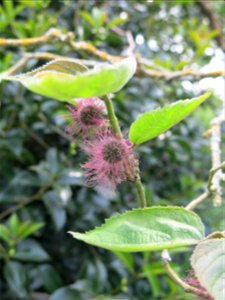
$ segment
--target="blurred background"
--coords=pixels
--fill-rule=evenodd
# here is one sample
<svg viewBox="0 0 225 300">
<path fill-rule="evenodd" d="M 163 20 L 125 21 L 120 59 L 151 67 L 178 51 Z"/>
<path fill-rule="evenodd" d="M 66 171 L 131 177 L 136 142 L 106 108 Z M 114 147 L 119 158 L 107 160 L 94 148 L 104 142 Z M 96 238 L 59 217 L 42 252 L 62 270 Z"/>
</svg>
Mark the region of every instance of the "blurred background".
<svg viewBox="0 0 225 300">
<path fill-rule="evenodd" d="M 69 230 L 82 232 L 94 228 L 116 212 L 120 212 L 137 207 L 136 192 L 129 183 L 123 183 L 115 194 L 99 191 L 85 187 L 83 174 L 80 165 L 86 160 L 76 140 L 72 140 L 65 134 L 66 122 L 62 115 L 65 110 L 65 104 L 29 92 L 18 83 L 2 82 L 0 86 L 0 230 L 0 300 L 27 299 L 42 300 L 85 300 L 116 299 L 129 300 L 162 299 L 196 299 L 186 294 L 170 280 L 162 266 L 159 252 L 130 254 L 112 253 L 106 250 L 90 246 L 74 239 L 68 234 Z M 225 14 L 224 1 L 209 1 L 211 15 L 200 1 L 89 0 L 66 0 L 62 1 L 44 0 L 2 0 L 0 6 L 0 38 L 20 38 L 42 36 L 51 28 L 59 29 L 65 34 L 70 30 L 75 36 L 75 41 L 88 41 L 99 49 L 113 55 L 127 55 L 134 51 L 139 58 L 148 59 L 150 71 L 175 72 L 190 68 L 207 72 L 224 69 L 223 42 L 217 26 Z M 130 124 L 141 112 L 180 99 L 195 97 L 209 88 L 214 88 L 214 95 L 184 121 L 165 134 L 139 147 L 140 165 L 148 199 L 149 205 L 173 205 L 184 206 L 204 191 L 211 166 L 209 139 L 203 135 L 209 129 L 211 121 L 221 109 L 224 90 L 224 83 L 222 77 L 207 78 L 179 76 L 173 79 L 138 73 L 114 98 L 115 109 L 124 133 L 127 134 Z M 45 52 L 92 61 L 101 60 L 84 50 L 74 50 L 65 42 L 53 42 L 27 47 L 0 47 L 0 72 L 7 70 L 19 60 L 24 52 L 37 53 Z M 209 199 L 196 210 L 206 226 L 207 233 L 224 229 L 222 208 L 214 208 Z M 174 269 L 185 279 L 190 268 L 189 260 L 192 248 L 171 251 Z M 23 72 L 41 65 L 47 61 L 33 58 L 22 68 Z M 212 16 L 217 22 L 216 26 L 212 21 Z"/>
</svg>

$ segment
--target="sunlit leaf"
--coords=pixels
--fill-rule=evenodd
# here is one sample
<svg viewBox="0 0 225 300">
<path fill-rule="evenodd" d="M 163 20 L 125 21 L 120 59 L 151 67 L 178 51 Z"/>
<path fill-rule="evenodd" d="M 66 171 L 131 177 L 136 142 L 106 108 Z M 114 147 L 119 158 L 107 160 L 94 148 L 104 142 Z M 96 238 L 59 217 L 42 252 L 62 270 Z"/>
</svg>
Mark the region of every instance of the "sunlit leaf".
<svg viewBox="0 0 225 300">
<path fill-rule="evenodd" d="M 89 70 L 84 66 L 72 60 L 56 60 L 47 64 L 44 66 L 31 72 L 15 76 L 8 76 L 3 79 L 10 80 L 19 81 L 28 89 L 39 94 L 57 99 L 65 102 L 74 103 L 73 98 L 78 98 L 82 97 L 85 98 L 95 96 L 101 96 L 119 91 L 130 79 L 133 76 L 136 69 L 136 61 L 133 56 L 113 64 L 106 63 Z"/>
<path fill-rule="evenodd" d="M 152 208 L 138 209 L 119 214 L 107 220 L 103 225 L 83 234 L 75 232 L 70 232 L 74 237 L 87 243 L 114 251 L 132 252 L 156 250 L 167 248 L 173 248 L 192 245 L 196 243 L 204 237 L 204 229 L 200 219 L 195 213 L 188 211 L 183 208 L 173 207 L 150 207 Z"/>
<path fill-rule="evenodd" d="M 212 93 L 208 92 L 195 98 L 185 100 L 181 100 L 171 104 L 151 111 L 146 112 L 139 117 L 131 126 L 129 136 L 130 140 L 135 144 L 140 144 L 149 140 L 161 134 L 169 129 L 178 123 L 182 120 L 188 115 L 198 106 L 208 98 Z"/>
<path fill-rule="evenodd" d="M 194 252 L 191 259 L 192 266 L 195 271 L 195 273 L 202 286 L 206 288 L 210 295 L 216 300 L 220 300 L 224 299 L 225 291 L 225 235 L 221 236 L 221 238 L 217 238 L 207 239 L 199 243 Z"/>
</svg>

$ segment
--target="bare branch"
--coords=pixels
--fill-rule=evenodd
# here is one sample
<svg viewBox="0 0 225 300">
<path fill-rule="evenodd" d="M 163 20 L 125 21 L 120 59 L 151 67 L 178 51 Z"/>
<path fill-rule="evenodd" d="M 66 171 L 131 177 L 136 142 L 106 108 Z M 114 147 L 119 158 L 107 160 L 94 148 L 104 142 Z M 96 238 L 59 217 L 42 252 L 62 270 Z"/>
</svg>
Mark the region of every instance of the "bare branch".
<svg viewBox="0 0 225 300">
<path fill-rule="evenodd" d="M 205 192 L 198 197 L 192 200 L 185 208 L 188 210 L 193 210 L 194 208 L 198 206 L 208 198 L 210 194 L 210 192 Z"/>
<path fill-rule="evenodd" d="M 159 79 L 165 79 L 166 81 L 170 81 L 179 78 L 194 78 L 199 80 L 204 78 L 211 77 L 217 77 L 221 76 L 225 77 L 225 71 L 221 70 L 217 71 L 205 72 L 197 71 L 190 68 L 184 69 L 180 71 L 160 71 L 151 69 L 143 68 L 140 70 L 144 73 L 143 74 L 148 76 L 151 77 Z"/>
<path fill-rule="evenodd" d="M 99 58 L 104 61 L 116 62 L 122 60 L 123 56 L 112 55 L 104 51 L 100 50 L 89 42 L 83 41 L 76 42 L 74 39 L 74 34 L 70 32 L 63 34 L 60 30 L 52 28 L 44 36 L 31 38 L 15 39 L 8 39 L 0 38 L 0 46 L 5 47 L 14 47 L 23 46 L 21 47 L 37 46 L 46 43 L 54 43 L 56 42 L 65 43 L 70 46 L 73 50 L 80 51 L 85 51 Z M 158 79 L 162 79 L 169 81 L 179 78 L 189 78 L 200 79 L 208 77 L 212 77 L 225 76 L 225 71 L 221 70 L 209 72 L 203 72 L 194 70 L 189 68 L 179 71 L 173 71 L 165 70 L 154 65 L 148 60 L 139 56 L 134 53 L 135 43 L 131 32 L 127 31 L 120 31 L 120 33 L 127 38 L 129 46 L 125 51 L 127 55 L 135 54 L 138 62 L 138 68 L 135 76 L 146 76 Z M 66 59 L 66 57 L 54 54 L 43 52 L 44 53 L 39 52 L 35 53 L 31 53 L 25 54 L 17 64 L 2 74 L 11 74 L 25 66 L 29 59 L 33 58 L 51 60 L 51 59 L 62 58 Z M 90 60 L 91 61 L 77 59 L 75 60 L 83 63 L 88 66 L 93 66 L 101 62 Z"/>
<path fill-rule="evenodd" d="M 208 188 L 214 193 L 213 202 L 214 202 L 214 206 L 218 207 L 221 206 L 222 198 L 221 196 L 222 192 L 221 186 L 220 186 L 222 174 L 221 165 L 221 125 L 225 120 L 225 116 L 223 111 L 222 114 L 219 116 L 213 119 L 211 124 L 212 124 L 210 131 L 210 139 L 211 151 L 212 165 L 212 169 L 211 173 L 212 177 L 208 184 Z M 215 172 L 214 174 L 214 170 L 218 170 Z"/>
</svg>

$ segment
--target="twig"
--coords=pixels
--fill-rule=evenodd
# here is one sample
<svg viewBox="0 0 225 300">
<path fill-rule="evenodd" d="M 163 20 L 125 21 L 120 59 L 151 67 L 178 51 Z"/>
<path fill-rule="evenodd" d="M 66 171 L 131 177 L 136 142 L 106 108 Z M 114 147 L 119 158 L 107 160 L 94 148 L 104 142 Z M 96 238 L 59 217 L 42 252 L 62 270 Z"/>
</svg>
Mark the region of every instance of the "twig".
<svg viewBox="0 0 225 300">
<path fill-rule="evenodd" d="M 52 129 L 53 130 L 62 137 L 66 139 L 71 142 L 72 140 L 73 142 L 73 138 L 68 135 L 62 130 L 60 129 L 56 126 L 52 124 L 49 124 L 49 120 L 47 118 L 43 113 L 39 113 L 38 116 L 42 121 L 42 122 L 46 123 L 46 125 L 50 126 Z"/>
<path fill-rule="evenodd" d="M 60 30 L 52 28 L 44 36 L 31 38 L 15 39 L 8 39 L 0 38 L 0 46 L 5 47 L 13 47 L 24 46 L 22 47 L 36 46 L 45 43 L 53 43 L 57 42 L 64 43 L 68 44 L 73 50 L 80 51 L 85 51 L 105 61 L 115 62 L 119 61 L 124 58 L 121 56 L 112 55 L 104 51 L 100 50 L 89 42 L 83 41 L 77 42 L 74 40 L 74 36 L 72 32 L 65 33 L 64 35 Z M 194 77 L 192 78 L 200 79 L 208 77 L 212 77 L 225 76 L 225 72 L 223 70 L 208 72 L 202 72 L 194 70 L 190 68 L 179 71 L 173 71 L 165 70 L 151 64 L 149 60 L 137 56 L 136 55 L 139 67 L 136 73 L 137 76 L 147 76 L 158 79 L 163 79 L 168 81 L 179 78 Z M 29 59 L 33 58 L 51 60 L 57 58 L 62 58 L 66 59 L 66 57 L 54 54 L 43 52 L 45 53 L 31 53 L 25 54 L 17 64 L 13 67 L 7 71 L 3 73 L 9 75 L 13 73 L 22 67 L 27 63 Z M 122 31 L 122 35 L 126 35 L 128 41 L 129 47 L 127 50 L 129 55 L 134 54 L 135 42 L 132 35 L 130 31 Z M 99 63 L 95 61 L 88 61 L 76 59 L 78 61 L 87 65 L 93 66 Z"/>
<path fill-rule="evenodd" d="M 141 68 L 141 72 L 145 75 L 147 75 L 147 76 L 159 79 L 165 79 L 166 81 L 170 81 L 179 78 L 188 78 L 192 77 L 198 79 L 202 79 L 208 77 L 217 77 L 221 76 L 225 77 L 225 71 L 222 70 L 209 72 L 202 72 L 194 70 L 190 68 L 179 71 L 168 71 L 166 70 L 162 71 L 144 68 Z"/>
<path fill-rule="evenodd" d="M 162 253 L 162 259 L 164 267 L 166 270 L 171 279 L 175 282 L 181 287 L 183 288 L 185 292 L 194 294 L 199 296 L 200 295 L 206 298 L 208 296 L 207 292 L 205 292 L 194 287 L 188 284 L 179 277 L 171 267 L 169 263 L 170 259 L 170 258 L 169 254 L 167 250 L 164 250 Z"/>
<path fill-rule="evenodd" d="M 208 182 L 207 187 L 209 191 L 214 191 L 214 187 L 213 180 L 215 177 L 215 175 L 217 172 L 222 170 L 225 169 L 225 161 L 220 164 L 222 165 L 217 166 L 219 167 L 213 168 L 210 170 Z"/>
<path fill-rule="evenodd" d="M 21 123 L 21 127 L 24 128 L 25 131 L 39 144 L 46 150 L 48 150 L 50 146 L 41 138 L 32 130 L 31 130 L 29 126 L 28 127 L 25 123 Z"/>
<path fill-rule="evenodd" d="M 52 28 L 43 36 L 30 38 L 14 39 L 9 39 L 1 38 L 0 41 L 0 46 L 5 47 L 16 47 L 21 46 L 26 47 L 39 45 L 43 44 L 56 42 L 67 43 L 72 49 L 77 50 L 83 50 L 88 52 L 102 59 L 103 60 L 108 60 L 113 62 L 121 60 L 122 58 L 123 57 L 119 56 L 112 55 L 98 49 L 90 43 L 86 42 L 87 41 L 75 42 L 74 39 L 74 33 L 70 32 L 63 34 L 60 30 Z"/>
<path fill-rule="evenodd" d="M 208 198 L 210 194 L 210 192 L 206 191 L 208 192 L 205 192 L 198 197 L 191 201 L 185 208 L 188 210 L 192 210 L 198 206 Z"/>
<path fill-rule="evenodd" d="M 221 166 L 221 125 L 225 120 L 224 111 L 221 115 L 213 119 L 211 124 L 212 124 L 210 131 L 211 158 L 212 158 L 212 166 L 214 170 Z M 214 206 L 219 207 L 221 206 L 222 198 L 221 196 L 222 192 L 220 184 L 222 173 L 221 168 L 219 168 L 215 175 L 212 179 L 211 185 L 211 189 L 214 191 L 214 195 L 213 200 Z"/>
<path fill-rule="evenodd" d="M 98 49 L 90 43 L 84 41 L 78 42 L 70 41 L 70 46 L 75 50 L 83 50 L 88 52 L 98 57 L 103 60 L 107 60 L 113 62 L 119 61 L 123 58 L 120 56 L 116 56 L 106 53 L 108 52 L 102 51 Z"/>
<path fill-rule="evenodd" d="M 195 208 L 207 199 L 210 195 L 215 193 L 215 192 L 219 192 L 217 190 L 215 191 L 214 186 L 214 178 L 218 172 L 220 170 L 225 168 L 225 162 L 222 163 L 222 164 L 215 168 L 213 168 L 210 170 L 207 184 L 207 191 L 202 194 L 198 197 L 192 200 L 185 208 L 188 210 L 192 210 Z"/>
<path fill-rule="evenodd" d="M 61 34 L 62 35 L 61 31 L 60 31 L 56 29 L 50 29 L 45 35 L 38 37 L 27 38 L 15 39 L 10 39 L 0 38 L 0 46 L 3 47 L 15 47 L 22 46 L 26 47 L 39 45 L 49 43 L 47 42 L 52 42 L 58 39 L 60 39 Z"/>
<path fill-rule="evenodd" d="M 52 183 L 52 181 L 45 186 L 39 189 L 37 193 L 30 198 L 19 202 L 18 204 L 4 211 L 0 214 L 0 220 L 4 219 L 4 218 L 13 213 L 17 211 L 31 203 L 35 201 L 40 199 L 45 192 L 46 191 L 51 187 Z"/>
</svg>

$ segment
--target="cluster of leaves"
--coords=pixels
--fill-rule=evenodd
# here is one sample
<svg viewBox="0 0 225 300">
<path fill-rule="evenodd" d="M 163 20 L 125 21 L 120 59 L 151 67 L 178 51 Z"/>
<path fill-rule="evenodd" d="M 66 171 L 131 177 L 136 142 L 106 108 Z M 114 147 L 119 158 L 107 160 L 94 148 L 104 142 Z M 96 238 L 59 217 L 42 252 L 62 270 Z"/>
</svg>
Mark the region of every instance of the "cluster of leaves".
<svg viewBox="0 0 225 300">
<path fill-rule="evenodd" d="M 67 230 L 85 231 L 102 223 L 102 219 L 107 218 L 115 211 L 121 212 L 126 208 L 136 207 L 135 194 L 128 184 L 123 185 L 116 196 L 106 196 L 83 186 L 83 175 L 79 166 L 84 157 L 77 149 L 76 142 L 70 141 L 60 129 L 65 126 L 65 121 L 60 116 L 63 106 L 57 102 L 25 91 L 20 85 L 4 84 L 1 93 L 4 117 L 0 122 L 0 140 L 1 182 L 0 204 L 4 220 L 1 230 L 1 258 L 5 268 L 0 270 L 2 279 L 0 284 L 2 299 L 37 299 L 50 296 L 50 300 L 65 299 L 112 299 L 100 294 L 116 295 L 118 299 L 130 299 L 165 298 L 172 299 L 179 294 L 182 299 L 188 298 L 167 276 L 159 261 L 159 253 L 146 254 L 143 261 L 142 256 L 115 252 L 116 256 L 104 250 L 88 247 L 68 237 Z M 152 6 L 144 1 L 136 1 L 132 7 L 128 1 L 122 1 L 116 8 L 112 0 L 101 4 L 97 1 L 65 1 L 65 6 L 59 3 L 42 1 L 21 1 L 12 9 L 13 1 L 4 1 L 1 9 L 3 13 L 4 34 L 13 37 L 35 36 L 41 34 L 53 24 L 57 23 L 65 30 L 75 30 L 78 39 L 92 39 L 93 43 L 105 48 L 110 52 L 117 52 L 127 48 L 126 39 L 113 31 L 114 26 L 124 23 L 124 30 L 131 30 L 135 37 L 142 33 L 145 42 L 136 49 L 144 56 L 148 55 L 160 67 L 177 70 L 183 67 L 178 62 L 183 61 L 183 66 L 191 62 L 202 63 L 202 57 L 193 56 L 198 46 L 191 39 L 190 31 L 196 31 L 199 25 L 197 9 L 187 4 L 157 3 Z M 153 204 L 185 204 L 201 190 L 209 169 L 209 153 L 207 141 L 201 137 L 202 132 L 206 129 L 212 116 L 212 104 L 207 104 L 191 118 L 174 129 L 172 137 L 165 136 L 141 146 L 140 151 L 142 158 L 141 167 L 143 172 L 148 198 Z M 165 103 L 168 98 L 175 99 L 190 97 L 178 81 L 166 86 L 164 81 L 156 81 L 152 79 L 134 79 L 128 87 L 117 94 L 114 100 L 118 114 L 124 129 L 128 127 L 140 112 Z M 209 231 L 221 228 L 219 213 L 214 217 L 219 221 L 212 221 L 210 210 L 200 212 Z M 19 53 L 2 51 L 2 71 L 12 65 Z M 36 51 L 50 50 L 60 54 L 70 55 L 67 46 L 37 46 Z M 181 252 L 177 259 L 176 270 L 183 272 L 188 268 L 185 252 Z M 182 38 L 183 51 L 179 56 L 173 46 L 177 43 L 174 32 Z M 158 50 L 153 50 L 149 55 L 148 40 L 158 44 Z M 10 215 L 12 208 L 18 209 L 17 215 Z M 188 21 L 180 26 L 180 22 L 186 15 Z M 26 237 L 39 229 L 32 239 Z M 166 12 L 168 24 L 161 18 Z M 87 58 L 87 54 L 81 53 L 80 58 Z M 39 9 L 47 7 L 45 11 L 39 14 Z M 13 17 L 9 20 L 7 15 L 13 12 Z M 210 60 L 209 56 L 203 56 L 204 61 Z M 174 8 L 178 11 L 176 19 L 174 16 Z M 165 286 L 164 291 L 160 288 L 162 281 Z M 199 120 L 203 120 L 203 114 L 205 123 L 199 124 Z M 202 171 L 203 155 L 205 169 Z M 135 126 L 132 134 L 135 141 Z M 33 28 L 24 32 L 22 28 Z M 37 62 L 31 61 L 30 68 Z M 123 12 L 128 16 L 125 22 Z M 198 260 L 197 253 L 193 263 Z M 210 37 L 205 36 L 211 44 Z M 207 25 L 203 30 L 208 31 Z"/>
</svg>

